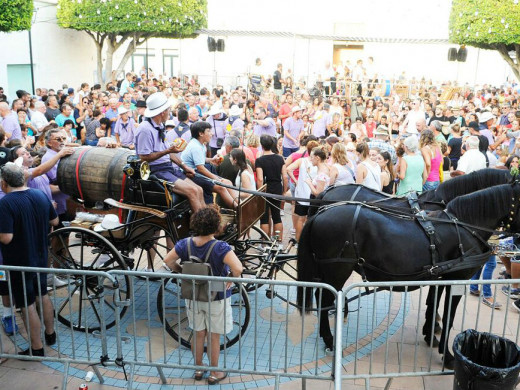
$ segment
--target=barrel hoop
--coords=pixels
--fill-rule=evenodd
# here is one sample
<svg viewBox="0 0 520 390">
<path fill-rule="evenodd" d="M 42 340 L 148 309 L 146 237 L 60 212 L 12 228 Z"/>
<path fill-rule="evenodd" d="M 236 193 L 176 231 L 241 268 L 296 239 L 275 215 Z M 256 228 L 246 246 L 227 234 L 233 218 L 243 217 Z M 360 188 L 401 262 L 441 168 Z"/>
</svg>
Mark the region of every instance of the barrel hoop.
<svg viewBox="0 0 520 390">
<path fill-rule="evenodd" d="M 76 182 L 80 197 L 81 200 L 84 201 L 83 196 L 81 183 L 80 174 L 81 164 L 83 157 L 91 148 L 84 148 L 86 149 L 82 150 L 76 162 L 75 172 L 76 174 Z"/>
<path fill-rule="evenodd" d="M 122 156 L 127 154 L 125 150 L 119 150 L 110 163 L 108 168 L 107 187 L 107 192 L 111 198 L 112 196 L 113 198 L 112 187 L 113 171 Z"/>
</svg>

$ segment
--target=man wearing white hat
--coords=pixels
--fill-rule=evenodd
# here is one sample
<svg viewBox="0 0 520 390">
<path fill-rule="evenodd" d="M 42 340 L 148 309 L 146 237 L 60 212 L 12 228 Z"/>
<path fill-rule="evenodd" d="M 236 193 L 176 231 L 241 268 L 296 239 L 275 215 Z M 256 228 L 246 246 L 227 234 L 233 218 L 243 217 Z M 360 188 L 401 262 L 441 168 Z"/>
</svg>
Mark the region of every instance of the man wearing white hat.
<svg viewBox="0 0 520 390">
<path fill-rule="evenodd" d="M 234 104 L 235 105 L 232 105 L 229 111 L 229 123 L 231 126 L 231 130 L 238 130 L 242 131 L 244 129 L 245 125 L 244 121 L 242 120 L 241 115 L 243 111 L 238 105 Z"/>
<path fill-rule="evenodd" d="M 192 176 L 196 173 L 194 170 L 184 165 L 180 157 L 175 154 L 181 151 L 174 146 L 168 147 L 165 142 L 165 128 L 164 123 L 169 118 L 170 112 L 170 103 L 165 94 L 160 91 L 149 96 L 146 102 L 147 106 L 145 113 L 145 118 L 138 128 L 135 143 L 136 154 L 140 157 L 140 159 L 149 163 L 151 172 L 159 178 L 174 183 L 173 192 L 185 196 L 190 203 L 192 209 L 194 213 L 205 206 L 202 188 L 198 186 L 185 176 L 186 174 Z"/>
<path fill-rule="evenodd" d="M 206 120 L 213 128 L 213 135 L 209 143 L 210 148 L 211 152 L 211 157 L 214 157 L 223 145 L 226 137 L 228 136 L 227 131 L 227 126 L 229 123 L 229 119 L 225 114 L 222 108 L 221 104 L 215 103 L 208 112 L 208 116 Z"/>
<path fill-rule="evenodd" d="M 127 115 L 131 111 L 123 106 L 119 106 L 118 111 L 119 117 L 115 124 L 114 128 L 114 132 L 115 136 L 118 146 L 120 146 L 131 149 L 134 149 L 134 140 L 135 136 L 134 133 L 136 126 L 135 121 L 132 116 Z"/>
<path fill-rule="evenodd" d="M 298 106 L 294 106 L 291 111 L 291 117 L 287 118 L 283 126 L 284 131 L 284 135 L 282 147 L 283 147 L 283 157 L 287 158 L 293 153 L 297 152 L 299 149 L 300 139 L 304 133 L 304 124 L 301 118 L 302 113 L 302 109 Z"/>
<path fill-rule="evenodd" d="M 480 124 L 479 122 L 480 135 L 484 136 L 488 139 L 489 143 L 489 145 L 493 145 L 494 141 L 493 135 L 491 131 L 490 130 L 491 126 L 494 124 L 496 117 L 492 113 L 488 111 L 485 111 L 480 114 L 479 119 Z"/>
</svg>

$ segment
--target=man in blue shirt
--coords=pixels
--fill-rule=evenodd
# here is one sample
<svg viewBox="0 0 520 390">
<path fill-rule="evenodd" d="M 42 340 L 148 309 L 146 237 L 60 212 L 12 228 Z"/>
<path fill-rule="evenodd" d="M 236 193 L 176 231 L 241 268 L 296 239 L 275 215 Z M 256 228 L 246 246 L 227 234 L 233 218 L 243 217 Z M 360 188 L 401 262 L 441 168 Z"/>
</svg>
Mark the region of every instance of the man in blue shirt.
<svg viewBox="0 0 520 390">
<path fill-rule="evenodd" d="M 60 127 L 63 127 L 66 120 L 70 119 L 76 126 L 76 122 L 73 114 L 73 110 L 71 106 L 67 103 L 63 103 L 61 107 L 61 112 L 55 119 L 56 124 Z"/>
<path fill-rule="evenodd" d="M 0 169 L 0 186 L 5 195 L 0 201 L 0 244 L 4 265 L 31 267 L 47 267 L 48 237 L 50 225 L 58 226 L 58 217 L 52 204 L 43 191 L 26 188 L 24 169 L 13 163 L 8 163 Z M 30 336 L 30 348 L 21 352 L 20 355 L 44 356 L 43 344 L 41 338 L 41 324 L 35 302 L 37 297 L 41 300 L 45 330 L 45 340 L 48 346 L 54 344 L 56 340 L 56 335 L 54 329 L 54 309 L 51 301 L 47 294 L 46 274 L 10 272 L 10 286 L 15 305 L 22 310 L 22 317 L 26 323 L 27 332 Z"/>
<path fill-rule="evenodd" d="M 227 207 L 233 208 L 235 203 L 234 200 L 237 196 L 236 191 L 214 184 L 211 180 L 217 180 L 228 185 L 233 185 L 230 181 L 219 177 L 211 172 L 208 168 L 212 164 L 217 164 L 221 162 L 221 156 L 217 155 L 212 158 L 207 158 L 207 145 L 212 138 L 213 134 L 212 127 L 209 123 L 200 121 L 193 124 L 190 129 L 192 138 L 185 149 L 182 153 L 181 157 L 184 163 L 189 167 L 196 170 L 197 174 L 192 180 L 204 189 L 204 196 L 206 203 L 212 203 L 213 199 L 212 192 L 219 194 Z"/>
</svg>

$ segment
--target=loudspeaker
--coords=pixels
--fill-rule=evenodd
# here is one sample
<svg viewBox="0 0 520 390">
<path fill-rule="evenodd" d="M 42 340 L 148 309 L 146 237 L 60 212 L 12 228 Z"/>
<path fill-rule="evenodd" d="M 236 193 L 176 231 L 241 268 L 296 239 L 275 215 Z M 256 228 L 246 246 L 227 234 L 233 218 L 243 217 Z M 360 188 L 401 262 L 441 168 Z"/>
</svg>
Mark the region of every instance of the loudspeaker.
<svg viewBox="0 0 520 390">
<path fill-rule="evenodd" d="M 224 52 L 225 48 L 225 43 L 224 39 L 218 39 L 217 42 L 217 50 L 220 52 Z"/>
<path fill-rule="evenodd" d="M 217 48 L 217 45 L 215 39 L 212 37 L 208 37 L 207 40 L 208 48 L 209 52 L 215 52 Z"/>
<path fill-rule="evenodd" d="M 467 49 L 464 47 L 460 47 L 457 53 L 457 61 L 461 62 L 465 62 L 467 58 Z"/>
<path fill-rule="evenodd" d="M 455 48 L 450 48 L 448 52 L 448 61 L 457 61 L 457 54 L 458 56 L 457 49 Z"/>
</svg>

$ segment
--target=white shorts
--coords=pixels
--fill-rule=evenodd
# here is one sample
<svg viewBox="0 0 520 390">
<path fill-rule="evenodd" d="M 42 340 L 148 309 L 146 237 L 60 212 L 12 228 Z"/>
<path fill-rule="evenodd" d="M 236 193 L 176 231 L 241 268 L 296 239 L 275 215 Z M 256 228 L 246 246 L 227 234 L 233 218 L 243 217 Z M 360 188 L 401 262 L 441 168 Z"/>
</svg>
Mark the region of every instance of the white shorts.
<svg viewBox="0 0 520 390">
<path fill-rule="evenodd" d="M 186 300 L 186 304 L 189 327 L 195 331 L 209 330 L 213 333 L 224 334 L 231 332 L 233 328 L 233 320 L 231 304 L 231 298 L 226 298 L 228 299 L 209 302 L 205 302 Z"/>
</svg>

